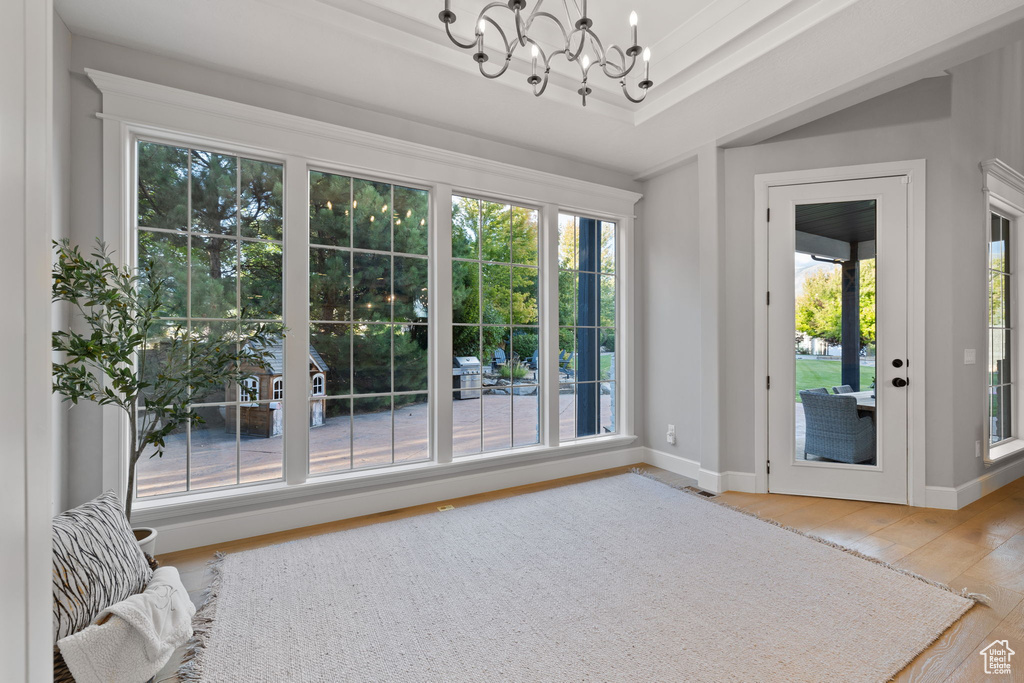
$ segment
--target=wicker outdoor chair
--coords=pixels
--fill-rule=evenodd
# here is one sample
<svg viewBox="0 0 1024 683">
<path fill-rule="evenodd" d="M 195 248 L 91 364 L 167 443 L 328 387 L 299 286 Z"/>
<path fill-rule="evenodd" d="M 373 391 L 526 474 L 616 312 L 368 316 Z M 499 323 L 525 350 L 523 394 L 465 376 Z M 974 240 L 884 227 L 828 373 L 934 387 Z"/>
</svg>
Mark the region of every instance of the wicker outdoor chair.
<svg viewBox="0 0 1024 683">
<path fill-rule="evenodd" d="M 873 420 L 870 416 L 860 417 L 857 411 L 857 399 L 852 396 L 823 394 L 813 390 L 799 391 L 803 406 L 805 421 L 805 456 L 812 455 L 834 461 L 855 464 L 872 460 L 875 455 L 875 433 Z"/>
<path fill-rule="evenodd" d="M 842 394 L 853 393 L 853 388 L 849 385 L 842 385 L 838 386 L 835 386 L 832 388 L 833 394 Z"/>
</svg>

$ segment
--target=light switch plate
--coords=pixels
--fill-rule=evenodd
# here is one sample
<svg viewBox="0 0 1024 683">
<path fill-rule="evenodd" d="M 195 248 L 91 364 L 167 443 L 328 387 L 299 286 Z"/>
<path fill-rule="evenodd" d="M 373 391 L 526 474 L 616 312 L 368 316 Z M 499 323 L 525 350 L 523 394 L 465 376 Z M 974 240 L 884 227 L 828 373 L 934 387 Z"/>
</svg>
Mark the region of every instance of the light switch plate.
<svg viewBox="0 0 1024 683">
<path fill-rule="evenodd" d="M 964 349 L 964 365 L 972 365 L 976 363 L 976 350 L 972 348 L 970 349 Z"/>
</svg>

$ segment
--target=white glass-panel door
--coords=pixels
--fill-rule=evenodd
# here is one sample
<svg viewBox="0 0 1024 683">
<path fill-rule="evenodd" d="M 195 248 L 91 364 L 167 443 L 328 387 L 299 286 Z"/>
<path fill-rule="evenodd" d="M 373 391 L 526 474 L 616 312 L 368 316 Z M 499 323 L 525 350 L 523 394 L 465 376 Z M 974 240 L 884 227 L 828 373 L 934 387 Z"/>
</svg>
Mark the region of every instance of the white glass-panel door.
<svg viewBox="0 0 1024 683">
<path fill-rule="evenodd" d="M 772 187 L 769 192 L 769 398 L 769 488 L 771 492 L 899 503 L 907 503 L 907 446 L 909 362 L 907 355 L 907 187 L 901 176 L 836 182 Z"/>
</svg>

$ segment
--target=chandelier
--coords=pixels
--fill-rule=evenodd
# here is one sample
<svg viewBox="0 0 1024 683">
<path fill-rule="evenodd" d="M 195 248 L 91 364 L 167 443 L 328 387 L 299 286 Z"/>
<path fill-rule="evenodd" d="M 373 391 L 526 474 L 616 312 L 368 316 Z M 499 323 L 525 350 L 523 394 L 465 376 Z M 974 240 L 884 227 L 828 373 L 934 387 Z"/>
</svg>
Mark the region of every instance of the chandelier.
<svg viewBox="0 0 1024 683">
<path fill-rule="evenodd" d="M 633 11 L 628 18 L 631 31 L 630 46 L 624 49 L 612 43 L 606 47 L 592 30 L 593 22 L 587 14 L 587 0 L 581 0 L 578 8 L 574 0 L 562 0 L 566 23 L 550 12 L 540 10 L 545 0 L 537 0 L 532 11 L 524 16 L 527 0 L 512 0 L 492 2 L 485 5 L 478 16 L 475 29 L 475 42 L 462 43 L 452 35 L 451 26 L 456 20 L 456 15 L 450 8 L 451 0 L 445 0 L 445 9 L 438 15 L 450 40 L 461 49 L 475 50 L 473 56 L 482 75 L 490 79 L 495 79 L 503 75 L 510 65 L 514 52 L 529 45 L 532 62 L 532 72 L 526 81 L 532 86 L 535 96 L 541 96 L 547 88 L 552 60 L 562 55 L 568 64 L 577 64 L 581 74 L 581 85 L 578 91 L 584 106 L 593 90 L 587 85 L 591 70 L 597 66 L 606 77 L 619 81 L 625 97 L 634 104 L 642 102 L 653 83 L 649 78 L 650 62 L 650 48 L 641 48 L 637 39 L 637 14 Z M 565 43 L 562 47 L 548 54 L 530 34 L 536 22 L 538 28 L 546 24 L 559 32 Z M 490 59 L 484 48 L 484 36 L 496 34 L 501 41 L 495 49 L 504 51 L 504 63 L 497 71 L 489 73 L 484 66 Z M 637 85 L 640 91 L 635 98 L 629 91 L 626 79 L 637 64 L 637 58 L 642 55 L 644 65 L 644 77 Z M 515 23 L 506 31 L 493 15 L 502 16 L 508 10 Z M 574 20 L 569 8 L 571 3 L 579 17 Z M 591 49 L 584 54 L 589 43 Z"/>
</svg>

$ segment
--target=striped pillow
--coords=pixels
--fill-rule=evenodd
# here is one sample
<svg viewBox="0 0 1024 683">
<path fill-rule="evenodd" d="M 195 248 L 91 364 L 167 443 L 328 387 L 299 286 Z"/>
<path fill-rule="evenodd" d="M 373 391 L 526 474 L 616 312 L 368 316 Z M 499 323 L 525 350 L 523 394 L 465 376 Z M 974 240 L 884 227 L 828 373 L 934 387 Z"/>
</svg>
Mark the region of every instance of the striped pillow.
<svg viewBox="0 0 1024 683">
<path fill-rule="evenodd" d="M 54 642 L 87 627 L 96 615 L 105 608 L 144 590 L 152 576 L 152 570 L 137 543 L 116 494 L 111 490 L 91 501 L 53 518 L 53 596 Z"/>
</svg>

